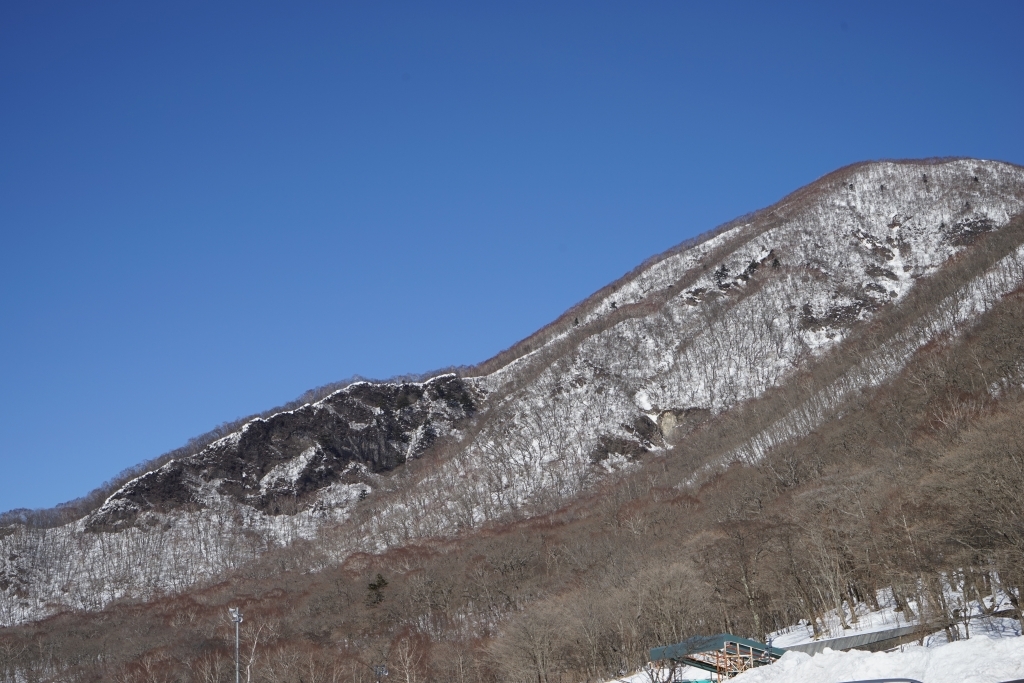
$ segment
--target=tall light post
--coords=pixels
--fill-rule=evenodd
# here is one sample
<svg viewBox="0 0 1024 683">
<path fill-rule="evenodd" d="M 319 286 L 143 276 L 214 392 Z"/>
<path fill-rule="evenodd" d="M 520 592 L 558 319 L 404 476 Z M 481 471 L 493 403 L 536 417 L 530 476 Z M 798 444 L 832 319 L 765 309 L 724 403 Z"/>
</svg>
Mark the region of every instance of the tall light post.
<svg viewBox="0 0 1024 683">
<path fill-rule="evenodd" d="M 236 683 L 239 683 L 240 679 L 239 654 L 239 626 L 243 619 L 242 613 L 241 613 L 239 608 L 229 608 L 229 611 L 231 618 L 235 625 L 235 646 Z"/>
</svg>

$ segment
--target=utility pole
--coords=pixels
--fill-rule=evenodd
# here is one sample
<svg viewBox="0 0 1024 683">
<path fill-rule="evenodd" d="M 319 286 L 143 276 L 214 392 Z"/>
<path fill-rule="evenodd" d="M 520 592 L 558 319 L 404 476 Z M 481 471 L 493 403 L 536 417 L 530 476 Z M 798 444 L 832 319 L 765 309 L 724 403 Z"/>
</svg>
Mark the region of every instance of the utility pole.
<svg viewBox="0 0 1024 683">
<path fill-rule="evenodd" d="M 239 626 L 243 619 L 242 613 L 241 613 L 239 608 L 229 608 L 229 611 L 231 618 L 235 625 L 235 646 L 236 683 L 239 683 L 240 679 L 239 652 Z"/>
</svg>

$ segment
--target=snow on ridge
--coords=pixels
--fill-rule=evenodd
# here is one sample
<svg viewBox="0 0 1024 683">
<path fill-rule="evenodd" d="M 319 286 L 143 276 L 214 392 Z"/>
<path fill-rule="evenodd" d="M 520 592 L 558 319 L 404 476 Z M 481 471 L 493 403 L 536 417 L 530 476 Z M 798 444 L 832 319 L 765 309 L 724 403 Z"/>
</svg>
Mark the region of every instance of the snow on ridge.
<svg viewBox="0 0 1024 683">
<path fill-rule="evenodd" d="M 177 458 L 172 458 L 158 468 L 142 474 L 128 481 L 112 493 L 96 511 L 108 509 L 108 505 L 122 507 L 130 504 L 129 501 L 119 499 L 118 496 L 123 494 L 138 482 L 153 477 L 159 476 L 159 473 L 169 471 L 177 461 Z M 225 440 L 219 438 L 218 442 Z"/>
<path fill-rule="evenodd" d="M 668 256 L 652 265 L 607 295 L 581 322 L 587 322 L 606 315 L 613 303 L 617 307 L 641 302 L 648 295 L 668 288 L 689 270 L 701 266 L 710 253 L 750 226 L 750 223 L 743 223 L 729 228 L 721 233 L 690 248 Z"/>
<path fill-rule="evenodd" d="M 790 221 L 799 220 L 799 214 L 806 211 L 830 213 L 839 209 L 863 214 L 868 221 L 888 220 L 893 217 L 892 207 L 898 202 L 915 206 L 935 200 L 944 187 L 978 178 L 978 197 L 985 190 L 1004 191 L 1015 182 L 1018 200 L 1024 177 L 1024 169 L 1003 162 L 963 159 L 931 163 L 899 162 L 877 162 L 865 164 L 827 176 L 810 187 L 816 187 L 815 196 L 808 200 L 805 195 L 808 188 L 798 191 L 799 197 L 784 199 L 774 206 L 757 213 L 752 220 L 729 228 L 716 236 L 693 247 L 667 256 L 605 296 L 586 320 L 606 315 L 613 302 L 618 306 L 639 302 L 648 294 L 669 286 L 688 270 L 701 265 L 708 254 L 726 242 L 774 218 Z M 986 202 L 985 210 L 993 209 L 992 219 L 1004 224 L 1013 213 L 1021 210 L 1019 200 L 1015 210 L 1007 211 L 1005 206 Z M 947 206 L 936 222 L 930 213 L 919 217 L 921 221 L 938 224 L 951 218 L 952 208 Z M 925 180 L 918 189 L 908 178 L 920 179 L 921 175 L 930 176 L 931 187 Z M 903 183 L 898 189 L 893 183 Z"/>
<path fill-rule="evenodd" d="M 816 314 L 859 305 L 854 290 L 881 303 L 903 298 L 917 278 L 933 272 L 960 248 L 948 245 L 944 231 L 950 229 L 958 217 L 973 216 L 1002 225 L 1024 208 L 1024 169 L 1009 164 L 972 160 L 956 160 L 936 163 L 883 162 L 866 164 L 822 178 L 810 194 L 807 187 L 784 201 L 698 245 L 666 256 L 603 297 L 580 322 L 586 323 L 608 315 L 611 311 L 667 289 L 685 274 L 706 270 L 686 295 L 693 301 L 714 295 L 721 286 L 741 286 L 745 270 L 773 249 L 781 253 L 783 263 L 817 270 L 848 291 L 838 295 L 827 287 L 819 287 L 806 302 Z M 491 391 L 514 380 L 516 370 L 563 336 L 565 332 L 478 381 Z M 811 350 L 824 350 L 842 339 L 833 331 L 819 329 L 803 332 L 804 342 Z M 864 250 L 871 241 L 876 254 L 856 255 L 853 262 L 833 273 L 836 257 L 849 251 L 851 239 L 857 234 Z M 717 264 L 707 261 L 708 255 L 730 240 L 742 239 L 745 232 L 748 240 Z M 725 272 L 717 280 L 714 271 L 724 268 Z"/>
<path fill-rule="evenodd" d="M 329 408 L 329 402 L 343 394 L 350 395 L 353 389 L 364 386 L 393 387 L 408 385 L 426 389 L 437 381 L 458 377 L 457 373 L 449 372 L 432 376 L 421 381 L 363 380 L 358 380 L 332 392 L 317 401 L 306 403 L 298 407 L 273 413 L 269 415 L 256 417 L 242 425 L 237 431 L 210 444 L 206 448 L 222 444 L 233 445 L 244 432 L 253 424 L 259 422 L 266 422 L 278 416 L 300 413 L 308 409 L 318 409 Z"/>
<path fill-rule="evenodd" d="M 198 459 L 211 452 L 233 447 L 238 445 L 242 437 L 257 423 L 266 423 L 281 415 L 293 415 L 309 410 L 330 409 L 329 402 L 343 394 L 351 394 L 353 389 L 362 386 L 392 386 L 411 385 L 425 389 L 437 381 L 456 377 L 455 373 L 443 373 L 419 382 L 403 382 L 383 381 L 377 382 L 365 380 L 356 381 L 314 402 L 304 404 L 293 409 L 280 411 L 266 416 L 258 416 L 246 422 L 235 431 L 208 444 L 199 453 L 189 457 Z M 172 459 L 159 468 L 142 474 L 126 483 L 105 500 L 105 504 L 138 482 L 162 470 L 168 469 L 177 459 Z M 375 406 L 369 406 L 373 412 L 379 413 L 380 409 Z M 275 476 L 267 481 L 280 477 Z"/>
</svg>

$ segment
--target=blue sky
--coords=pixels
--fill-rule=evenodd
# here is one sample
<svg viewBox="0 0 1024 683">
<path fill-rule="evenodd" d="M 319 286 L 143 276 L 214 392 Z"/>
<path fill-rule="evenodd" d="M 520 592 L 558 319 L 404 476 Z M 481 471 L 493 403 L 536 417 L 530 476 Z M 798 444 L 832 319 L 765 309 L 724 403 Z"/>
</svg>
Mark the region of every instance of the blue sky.
<svg viewBox="0 0 1024 683">
<path fill-rule="evenodd" d="M 163 453 L 222 422 L 285 403 L 307 389 L 356 374 L 378 378 L 483 360 L 555 318 L 560 312 L 660 250 L 773 201 L 839 166 L 864 159 L 964 155 L 1024 163 L 1024 58 L 1019 48 L 1024 3 L 811 3 L 770 8 L 766 3 L 189 3 L 65 3 L 6 1 L 0 9 L 0 509 L 46 507 L 86 493 L 124 468 Z"/>
</svg>

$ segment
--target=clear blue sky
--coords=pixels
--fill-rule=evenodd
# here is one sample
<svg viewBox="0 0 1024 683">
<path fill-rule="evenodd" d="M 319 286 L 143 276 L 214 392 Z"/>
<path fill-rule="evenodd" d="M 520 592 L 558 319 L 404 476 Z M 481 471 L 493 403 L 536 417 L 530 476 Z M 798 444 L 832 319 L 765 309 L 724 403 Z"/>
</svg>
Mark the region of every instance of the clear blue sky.
<svg viewBox="0 0 1024 683">
<path fill-rule="evenodd" d="M 84 494 L 125 467 L 158 455 L 219 423 L 284 403 L 309 388 L 354 375 L 381 377 L 481 361 L 553 319 L 563 310 L 657 252 L 776 199 L 839 166 L 868 158 L 967 155 L 1024 163 L 1024 3 L 852 3 L 787 5 L 700 2 L 330 3 L 51 2 L 6 0 L 0 11 L 0 509 L 46 507 Z"/>
</svg>

